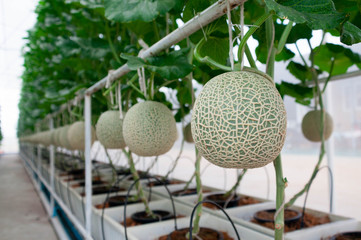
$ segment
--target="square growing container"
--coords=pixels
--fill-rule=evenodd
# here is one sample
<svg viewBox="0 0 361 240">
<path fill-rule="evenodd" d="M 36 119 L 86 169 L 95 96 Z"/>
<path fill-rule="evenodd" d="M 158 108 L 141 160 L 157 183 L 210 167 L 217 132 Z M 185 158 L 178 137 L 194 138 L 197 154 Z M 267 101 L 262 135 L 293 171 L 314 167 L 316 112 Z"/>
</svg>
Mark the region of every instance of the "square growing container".
<svg viewBox="0 0 361 240">
<path fill-rule="evenodd" d="M 321 240 L 320 235 L 321 236 L 325 233 L 330 232 L 331 229 L 341 229 L 351 223 L 355 222 L 356 220 L 336 215 L 310 209 L 306 209 L 306 213 L 309 213 L 315 216 L 323 216 L 328 215 L 331 221 L 330 223 L 323 224 L 308 228 L 301 229 L 290 232 L 285 233 L 285 239 L 292 240 L 300 239 L 315 240 Z M 227 210 L 228 213 L 236 223 L 245 226 L 254 230 L 273 237 L 274 235 L 274 230 L 262 226 L 255 223 L 251 222 L 251 220 L 256 212 L 258 211 L 275 208 L 275 202 L 270 202 L 266 203 L 246 206 L 242 208 L 236 208 Z M 294 205 L 291 209 L 302 211 L 302 207 L 294 207 Z"/>
<path fill-rule="evenodd" d="M 150 225 L 137 226 L 128 229 L 129 236 L 128 234 L 129 239 L 137 240 L 146 239 L 152 240 L 168 234 L 174 231 L 174 223 L 170 220 L 168 221 L 155 223 Z M 200 223 L 200 227 L 205 227 L 228 233 L 233 239 L 237 239 L 236 234 L 230 222 L 226 220 L 220 218 L 216 216 L 204 213 L 201 218 Z M 237 232 L 242 240 L 270 240 L 274 238 L 266 235 L 243 226 L 236 225 Z M 178 229 L 189 228 L 190 221 L 190 217 L 178 219 L 177 223 Z"/>
<path fill-rule="evenodd" d="M 125 239 L 124 226 L 120 223 L 124 220 L 123 216 L 124 212 L 124 206 L 106 209 L 105 208 L 104 221 L 104 231 L 105 239 Z M 162 199 L 162 200 L 150 202 L 149 205 L 152 210 L 164 210 L 173 213 L 172 205 L 170 200 L 166 199 Z M 175 202 L 176 215 L 186 216 L 190 216 L 192 209 L 188 206 Z M 153 228 L 155 229 L 152 231 L 157 231 L 156 223 L 150 223 L 139 226 L 129 227 L 127 229 L 129 234 L 128 237 L 130 239 L 150 239 L 149 236 L 144 238 L 137 238 L 133 236 L 130 230 L 134 228 L 138 229 L 142 229 L 143 226 L 150 226 L 151 230 Z M 130 217 L 133 213 L 144 210 L 144 206 L 143 203 L 128 205 L 126 211 L 128 217 Z M 174 219 L 170 219 L 163 222 L 168 222 L 174 227 Z M 100 215 L 102 211 L 96 211 L 95 214 Z M 101 234 L 101 225 L 99 225 L 99 230 Z M 178 221 L 183 218 L 178 218 L 177 221 Z M 98 215 L 97 218 L 101 218 Z"/>
<path fill-rule="evenodd" d="M 100 194 L 102 195 L 97 195 L 92 197 L 92 205 L 93 203 L 92 212 L 91 222 L 92 228 L 92 236 L 96 239 L 103 239 L 102 234 L 102 227 L 105 223 L 105 219 L 103 219 L 103 224 L 102 221 L 102 211 L 104 210 L 95 207 L 96 205 L 104 203 L 105 200 L 107 196 L 107 194 Z M 147 198 L 150 202 L 160 200 L 163 198 L 155 194 L 152 194 L 149 198 L 149 193 L 145 191 L 144 192 L 144 193 Z M 126 192 L 120 192 L 118 193 L 113 193 L 109 194 L 110 198 L 112 196 L 121 195 L 125 195 L 128 193 Z M 105 216 L 108 209 L 118 208 L 120 207 L 113 207 L 109 208 L 105 208 L 104 211 L 104 216 Z M 133 195 L 137 193 L 136 190 L 130 191 L 130 195 Z M 134 204 L 133 202 L 133 204 L 129 204 L 128 203 L 127 208 Z M 85 198 L 84 200 L 84 205 L 85 203 Z"/>
</svg>

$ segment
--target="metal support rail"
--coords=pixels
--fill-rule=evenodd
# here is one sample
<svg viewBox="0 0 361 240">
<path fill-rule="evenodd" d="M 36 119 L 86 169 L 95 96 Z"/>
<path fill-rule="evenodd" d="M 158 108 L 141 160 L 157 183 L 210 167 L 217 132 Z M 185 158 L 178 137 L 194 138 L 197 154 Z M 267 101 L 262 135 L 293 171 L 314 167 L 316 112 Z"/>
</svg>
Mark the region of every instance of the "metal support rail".
<svg viewBox="0 0 361 240">
<path fill-rule="evenodd" d="M 139 57 L 144 58 L 155 55 L 188 37 L 189 36 L 225 14 L 227 11 L 227 0 L 220 0 L 215 3 L 191 19 L 187 22 L 181 27 L 175 30 L 154 44 L 145 51 L 144 50 L 143 54 Z M 49 114 L 45 117 L 48 118 L 55 116 L 63 111 L 67 109 L 68 105 L 73 103 L 78 102 L 84 99 L 85 95 L 89 95 L 103 88 L 108 78 L 109 77 L 105 77 L 99 81 L 85 91 L 85 94 L 81 94 L 77 96 L 72 100 L 65 104 L 61 105 L 60 109 L 52 114 Z M 126 63 L 124 65 L 115 70 L 112 74 L 113 81 L 118 78 L 127 74 L 130 70 Z M 240 5 L 240 4 L 246 0 L 228 0 L 232 9 Z"/>
</svg>

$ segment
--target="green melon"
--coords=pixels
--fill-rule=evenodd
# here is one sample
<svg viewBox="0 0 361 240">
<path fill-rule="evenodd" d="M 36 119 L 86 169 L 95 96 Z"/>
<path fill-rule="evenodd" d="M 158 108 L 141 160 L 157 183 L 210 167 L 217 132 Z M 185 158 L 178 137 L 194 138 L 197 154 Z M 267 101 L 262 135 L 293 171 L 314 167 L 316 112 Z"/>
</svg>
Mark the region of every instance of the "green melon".
<svg viewBox="0 0 361 240">
<path fill-rule="evenodd" d="M 194 140 L 192 136 L 191 127 L 191 123 L 189 123 L 184 127 L 183 132 L 184 140 L 189 143 L 194 143 Z"/>
<path fill-rule="evenodd" d="M 72 150 L 72 148 L 69 142 L 68 137 L 68 131 L 70 127 L 70 125 L 65 125 L 67 126 L 64 126 L 60 129 L 58 137 L 59 144 L 60 146 L 70 150 Z"/>
<path fill-rule="evenodd" d="M 226 168 L 240 168 L 245 169 L 262 167 L 273 161 L 279 154 L 284 144 L 286 133 L 286 113 L 283 101 L 274 85 L 273 81 L 268 75 L 254 71 L 249 70 L 238 72 L 228 72 L 215 77 L 208 82 L 202 90 L 194 105 L 191 124 L 192 128 L 192 134 L 197 148 L 205 159 L 216 165 Z"/>
<path fill-rule="evenodd" d="M 49 130 L 47 131 L 42 132 L 42 137 L 41 144 L 45 146 L 46 147 L 50 145 L 51 143 L 51 131 Z"/>
<path fill-rule="evenodd" d="M 123 119 L 120 119 L 120 112 L 118 111 L 111 110 L 103 113 L 100 116 L 96 126 L 96 135 L 99 141 L 105 148 L 112 149 L 122 149 L 126 146 L 123 135 Z M 125 116 L 124 112 L 122 116 Z"/>
<path fill-rule="evenodd" d="M 123 134 L 125 142 L 131 151 L 140 156 L 157 156 L 168 152 L 172 147 L 177 137 L 176 123 L 172 113 L 164 104 L 152 101 L 145 101 L 147 102 L 138 103 L 129 109 L 123 121 Z"/>
<path fill-rule="evenodd" d="M 321 110 L 312 110 L 307 113 L 304 117 L 302 121 L 302 131 L 305 138 L 311 141 L 316 142 L 320 142 L 321 140 Z M 324 112 L 324 131 L 323 136 L 324 134 L 324 140 L 326 140 L 331 136 L 333 129 L 333 121 L 331 116 L 326 112 Z"/>
<path fill-rule="evenodd" d="M 83 121 L 78 121 L 74 123 L 73 123 L 68 130 L 68 139 L 70 146 L 72 150 L 79 150 L 84 151 L 85 149 L 85 122 Z M 95 140 L 95 131 L 92 125 L 91 130 L 91 145 Z"/>
</svg>

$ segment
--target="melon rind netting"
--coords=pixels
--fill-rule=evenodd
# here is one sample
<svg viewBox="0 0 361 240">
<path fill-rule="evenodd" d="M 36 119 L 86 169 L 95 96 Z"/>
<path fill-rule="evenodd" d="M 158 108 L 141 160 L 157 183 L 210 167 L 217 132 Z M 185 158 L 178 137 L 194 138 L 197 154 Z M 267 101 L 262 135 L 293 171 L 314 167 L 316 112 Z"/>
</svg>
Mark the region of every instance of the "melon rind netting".
<svg viewBox="0 0 361 240">
<path fill-rule="evenodd" d="M 216 165 L 226 168 L 256 168 L 264 166 L 274 160 L 278 155 L 283 147 L 286 134 L 286 126 L 287 124 L 285 108 L 282 99 L 274 85 L 270 80 L 256 73 L 243 71 L 241 72 L 230 72 L 222 74 L 210 80 L 204 87 L 196 101 L 194 106 L 192 118 L 192 134 L 197 148 L 205 159 Z"/>
<path fill-rule="evenodd" d="M 120 119 L 120 112 L 115 110 L 110 110 L 101 114 L 97 123 L 96 128 L 96 134 L 97 138 L 102 145 L 106 148 L 111 149 L 122 149 L 126 146 L 123 135 L 123 119 Z M 123 112 L 123 116 L 125 115 Z"/>
<path fill-rule="evenodd" d="M 172 113 L 164 104 L 152 101 L 148 101 L 144 102 L 138 103 L 129 109 L 123 121 L 123 134 L 125 142 L 131 151 L 140 156 L 157 156 L 168 152 L 172 147 L 177 137 L 176 123 Z"/>
</svg>

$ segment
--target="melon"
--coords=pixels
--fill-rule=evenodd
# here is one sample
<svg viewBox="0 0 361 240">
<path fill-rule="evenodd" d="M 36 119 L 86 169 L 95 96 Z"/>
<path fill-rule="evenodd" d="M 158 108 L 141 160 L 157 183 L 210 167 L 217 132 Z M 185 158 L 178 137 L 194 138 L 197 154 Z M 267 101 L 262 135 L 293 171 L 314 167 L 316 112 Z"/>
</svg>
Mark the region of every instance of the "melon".
<svg viewBox="0 0 361 240">
<path fill-rule="evenodd" d="M 191 123 L 189 123 L 184 127 L 183 132 L 184 140 L 189 143 L 194 143 L 193 137 L 192 136 L 191 127 Z"/>
<path fill-rule="evenodd" d="M 131 151 L 140 156 L 156 156 L 161 155 L 169 151 L 177 138 L 177 134 L 176 123 L 172 113 L 164 104 L 152 101 L 146 101 L 144 102 L 138 103 L 129 109 L 123 121 L 123 134 L 125 142 Z"/>
<path fill-rule="evenodd" d="M 79 150 L 84 151 L 85 149 L 85 122 L 83 121 L 77 121 L 70 125 L 69 129 L 68 130 L 68 139 L 70 146 L 72 150 Z M 93 126 L 91 128 L 91 145 L 95 140 L 95 130 Z"/>
<path fill-rule="evenodd" d="M 196 146 L 202 156 L 215 165 L 226 168 L 240 168 L 245 169 L 262 167 L 273 161 L 280 153 L 285 141 L 287 121 L 285 108 L 281 97 L 274 85 L 272 79 L 267 75 L 258 71 L 246 70 L 248 71 L 228 72 L 217 76 L 207 82 L 196 100 L 194 105 L 191 123 L 192 135 Z"/>
<path fill-rule="evenodd" d="M 59 144 L 60 146 L 70 150 L 72 150 L 71 146 L 68 139 L 68 131 L 70 127 L 70 125 L 65 125 L 67 126 L 62 127 L 59 132 L 58 137 Z"/>
<path fill-rule="evenodd" d="M 105 148 L 112 149 L 122 149 L 126 146 L 123 135 L 123 119 L 120 119 L 120 111 L 111 110 L 103 113 L 100 116 L 96 126 L 96 135 L 99 141 Z M 123 116 L 125 115 L 123 112 Z"/>
<path fill-rule="evenodd" d="M 321 140 L 321 110 L 312 110 L 307 113 L 304 117 L 302 121 L 302 131 L 305 138 L 311 141 L 316 142 L 320 142 Z M 324 133 L 323 131 L 324 140 L 326 140 L 331 136 L 333 129 L 333 121 L 331 116 L 326 112 L 324 112 Z"/>
</svg>

